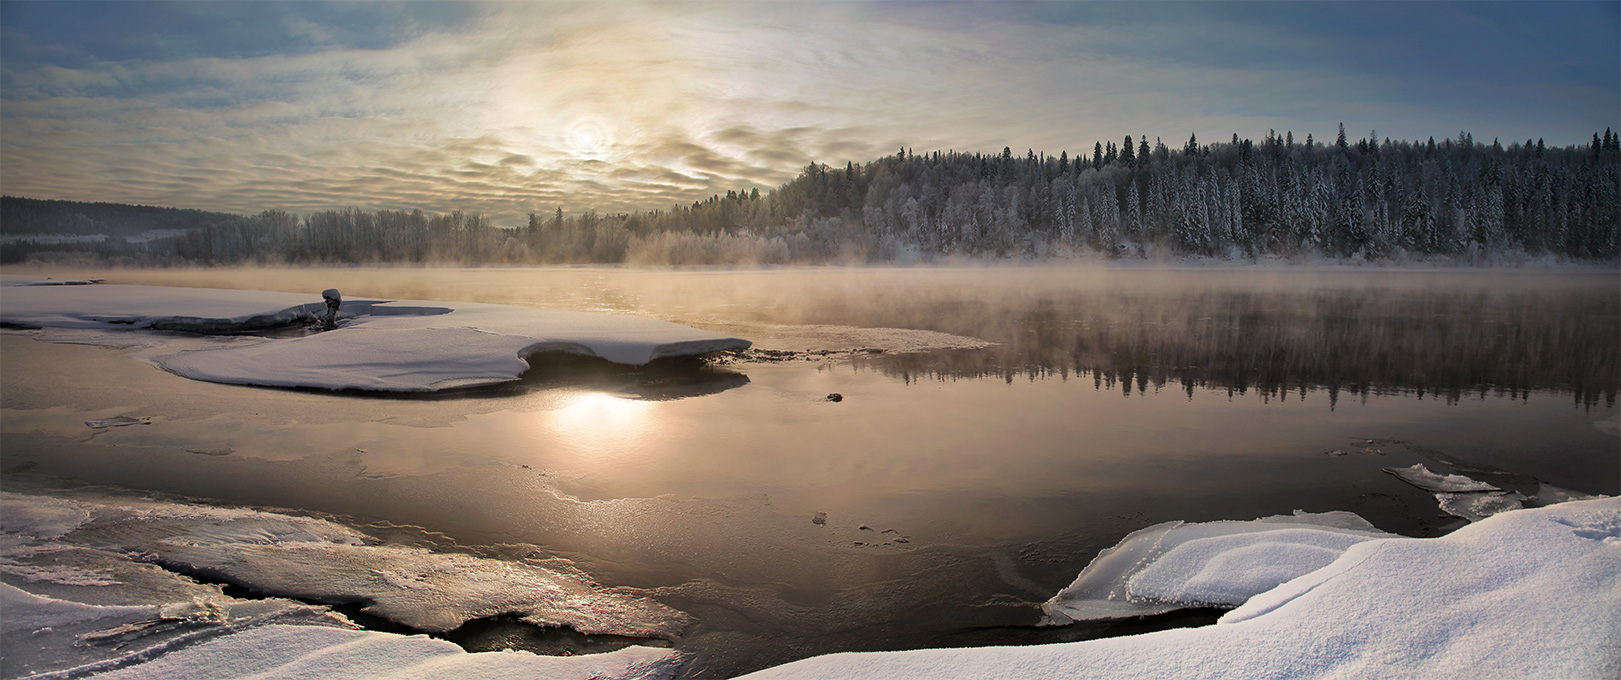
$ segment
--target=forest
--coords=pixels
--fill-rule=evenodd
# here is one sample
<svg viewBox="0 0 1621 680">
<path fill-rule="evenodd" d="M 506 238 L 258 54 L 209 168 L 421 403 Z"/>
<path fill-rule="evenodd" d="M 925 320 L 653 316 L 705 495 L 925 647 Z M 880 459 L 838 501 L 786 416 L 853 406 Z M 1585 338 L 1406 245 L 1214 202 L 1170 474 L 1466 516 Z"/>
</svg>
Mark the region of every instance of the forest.
<svg viewBox="0 0 1621 680">
<path fill-rule="evenodd" d="M 1376 134 L 1349 141 L 1342 127 L 1332 143 L 1269 132 L 1264 139 L 1203 143 L 1193 136 L 1175 149 L 1147 136 L 1095 143 L 1090 153 L 963 153 L 951 151 L 915 154 L 909 149 L 862 164 L 807 165 L 796 178 L 768 192 L 741 189 L 666 210 L 611 214 L 536 211 L 522 227 L 497 227 L 477 213 L 344 209 L 298 215 L 274 209 L 249 216 L 130 206 L 125 219 L 103 205 L 6 197 L 0 215 L 0 262 L 58 258 L 77 253 L 126 264 L 357 263 L 562 263 L 743 264 L 916 262 L 943 259 L 1033 259 L 1063 257 L 1164 260 L 1190 258 L 1242 261 L 1265 257 L 1367 261 L 1446 260 L 1471 263 L 1538 258 L 1609 262 L 1621 255 L 1621 133 L 1594 133 L 1591 144 L 1550 147 L 1539 140 L 1481 143 L 1466 132 L 1441 141 L 1393 141 Z M 33 235 L 107 233 L 105 240 L 49 239 Z"/>
</svg>

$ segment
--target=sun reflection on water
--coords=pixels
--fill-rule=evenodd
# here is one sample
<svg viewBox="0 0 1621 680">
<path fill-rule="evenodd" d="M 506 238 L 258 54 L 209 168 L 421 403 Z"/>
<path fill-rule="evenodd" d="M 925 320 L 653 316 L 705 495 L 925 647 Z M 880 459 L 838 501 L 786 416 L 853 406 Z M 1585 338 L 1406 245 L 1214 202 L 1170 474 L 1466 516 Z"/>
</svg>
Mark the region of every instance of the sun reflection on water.
<svg viewBox="0 0 1621 680">
<path fill-rule="evenodd" d="M 566 406 L 546 414 L 547 428 L 556 438 L 558 442 L 587 452 L 609 454 L 629 452 L 640 448 L 651 432 L 651 403 L 599 392 L 591 392 L 579 396 Z"/>
</svg>

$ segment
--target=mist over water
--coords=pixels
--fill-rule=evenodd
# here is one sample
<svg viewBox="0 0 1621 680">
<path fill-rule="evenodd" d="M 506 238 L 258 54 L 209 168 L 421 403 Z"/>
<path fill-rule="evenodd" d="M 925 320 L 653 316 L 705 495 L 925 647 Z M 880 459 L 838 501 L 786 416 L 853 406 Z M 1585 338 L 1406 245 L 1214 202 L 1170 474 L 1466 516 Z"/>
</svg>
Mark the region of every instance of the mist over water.
<svg viewBox="0 0 1621 680">
<path fill-rule="evenodd" d="M 1 415 L 7 484 L 104 485 L 234 505 L 261 505 L 327 514 L 369 528 L 405 526 L 492 559 L 546 559 L 685 613 L 697 622 L 671 643 L 694 656 L 690 677 L 720 677 L 822 652 L 1079 639 L 1152 627 L 1035 629 L 1040 604 L 1119 537 L 1159 521 L 1245 519 L 1293 511 L 1353 510 L 1383 530 L 1428 537 L 1463 524 L 1439 512 L 1435 498 L 1380 471 L 1420 463 L 1533 496 L 1549 485 L 1590 493 L 1621 493 L 1614 404 L 1621 363 L 1621 289 L 1612 273 L 990 268 L 717 270 L 360 268 L 50 272 L 96 274 L 114 282 L 309 292 L 336 286 L 347 298 L 457 300 L 647 315 L 752 339 L 759 351 L 698 366 L 610 367 L 540 356 L 522 385 L 428 400 L 236 387 L 189 381 L 142 363 L 151 353 L 207 345 L 206 337 L 6 331 Z M 153 424 L 89 433 L 83 421 L 122 415 L 151 417 Z"/>
<path fill-rule="evenodd" d="M 1569 393 L 1576 404 L 1614 404 L 1621 377 L 1621 295 L 1615 273 L 1548 273 L 1523 271 L 1245 270 L 1024 267 L 885 269 L 672 270 L 584 267 L 539 269 L 361 268 L 354 269 L 130 270 L 117 276 L 132 283 L 297 291 L 330 282 L 352 296 L 471 301 L 646 315 L 743 333 L 761 347 L 777 349 L 861 349 L 830 333 L 788 333 L 778 326 L 823 325 L 929 330 L 991 341 L 995 346 L 971 351 L 866 355 L 856 365 L 906 379 L 1091 377 L 1100 387 L 1133 382 L 1135 391 L 1200 388 L 1275 396 L 1302 389 L 1354 394 L 1405 393 L 1454 401 L 1484 392 L 1518 398 L 1538 389 Z"/>
</svg>

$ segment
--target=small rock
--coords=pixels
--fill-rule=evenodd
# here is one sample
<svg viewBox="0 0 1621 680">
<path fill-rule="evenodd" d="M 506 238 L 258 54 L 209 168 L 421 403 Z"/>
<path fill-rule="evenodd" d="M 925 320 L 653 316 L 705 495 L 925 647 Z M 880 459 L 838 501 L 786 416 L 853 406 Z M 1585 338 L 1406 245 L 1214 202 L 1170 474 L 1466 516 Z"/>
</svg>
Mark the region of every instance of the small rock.
<svg viewBox="0 0 1621 680">
<path fill-rule="evenodd" d="M 842 394 L 838 393 L 831 393 L 826 396 L 826 400 L 832 402 L 841 402 L 843 398 Z"/>
<path fill-rule="evenodd" d="M 1326 450 L 1325 455 L 1334 456 L 1344 456 L 1349 454 L 1346 451 L 1338 449 L 1335 450 L 1327 451 Z"/>
<path fill-rule="evenodd" d="M 216 447 L 214 448 L 208 448 L 186 449 L 189 453 L 212 456 L 225 456 L 234 453 L 234 449 L 229 447 Z"/>
<path fill-rule="evenodd" d="M 909 543 L 909 538 L 903 537 L 898 537 L 893 539 L 893 542 L 898 543 Z"/>
<path fill-rule="evenodd" d="M 871 527 L 866 524 L 861 524 L 858 528 L 859 530 L 868 531 L 874 531 Z"/>
<path fill-rule="evenodd" d="M 817 512 L 813 518 L 811 523 L 821 526 L 825 526 L 827 522 L 827 512 Z"/>
</svg>

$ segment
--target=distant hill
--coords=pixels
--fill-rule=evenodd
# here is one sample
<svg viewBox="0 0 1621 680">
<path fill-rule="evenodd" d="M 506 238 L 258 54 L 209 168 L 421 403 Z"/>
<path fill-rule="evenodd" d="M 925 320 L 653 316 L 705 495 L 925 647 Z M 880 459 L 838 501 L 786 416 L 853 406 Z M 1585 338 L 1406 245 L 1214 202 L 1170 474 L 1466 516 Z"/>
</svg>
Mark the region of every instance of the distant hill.
<svg viewBox="0 0 1621 680">
<path fill-rule="evenodd" d="M 0 198 L 0 235 L 9 239 L 37 235 L 83 236 L 100 235 L 113 239 L 149 237 L 167 232 L 171 235 L 207 226 L 241 220 L 237 215 L 199 210 L 110 203 L 49 200 L 5 196 Z"/>
</svg>

